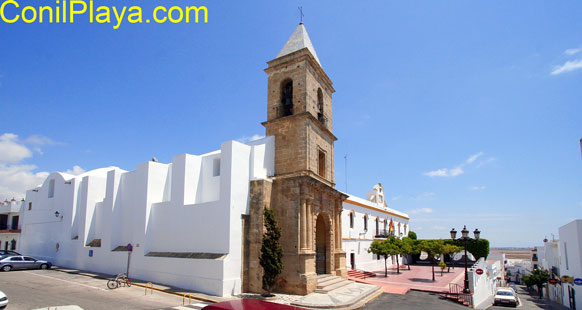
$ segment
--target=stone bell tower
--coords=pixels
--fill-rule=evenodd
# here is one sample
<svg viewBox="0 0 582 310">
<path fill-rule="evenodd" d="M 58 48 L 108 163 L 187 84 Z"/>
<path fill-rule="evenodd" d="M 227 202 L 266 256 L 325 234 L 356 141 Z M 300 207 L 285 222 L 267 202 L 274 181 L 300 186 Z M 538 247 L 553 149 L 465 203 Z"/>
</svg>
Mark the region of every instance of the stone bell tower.
<svg viewBox="0 0 582 310">
<path fill-rule="evenodd" d="M 275 175 L 272 179 L 269 204 L 276 212 L 282 231 L 281 243 L 284 249 L 284 269 L 278 280 L 277 288 L 281 291 L 298 294 L 307 294 L 313 292 L 317 285 L 317 274 L 328 274 L 346 276 L 345 253 L 342 249 L 341 228 L 342 201 L 348 197 L 336 190 L 334 180 L 334 142 L 338 139 L 333 135 L 332 110 L 332 95 L 335 91 L 329 78 L 323 69 L 303 24 L 299 25 L 275 59 L 268 62 L 268 68 L 264 70 L 268 74 L 267 121 L 263 123 L 266 129 L 266 136 L 275 136 Z"/>
</svg>

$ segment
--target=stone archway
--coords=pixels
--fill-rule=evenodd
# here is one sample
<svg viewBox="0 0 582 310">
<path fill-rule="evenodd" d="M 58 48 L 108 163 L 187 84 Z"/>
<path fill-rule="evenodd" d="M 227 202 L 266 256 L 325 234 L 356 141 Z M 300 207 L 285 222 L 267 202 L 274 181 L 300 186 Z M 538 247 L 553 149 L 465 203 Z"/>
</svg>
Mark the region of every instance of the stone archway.
<svg viewBox="0 0 582 310">
<path fill-rule="evenodd" d="M 321 213 L 317 216 L 316 223 L 315 235 L 316 251 L 316 258 L 315 262 L 316 264 L 315 268 L 317 274 L 327 274 L 331 273 L 329 264 L 331 260 L 331 249 L 329 219 L 325 214 Z"/>
</svg>

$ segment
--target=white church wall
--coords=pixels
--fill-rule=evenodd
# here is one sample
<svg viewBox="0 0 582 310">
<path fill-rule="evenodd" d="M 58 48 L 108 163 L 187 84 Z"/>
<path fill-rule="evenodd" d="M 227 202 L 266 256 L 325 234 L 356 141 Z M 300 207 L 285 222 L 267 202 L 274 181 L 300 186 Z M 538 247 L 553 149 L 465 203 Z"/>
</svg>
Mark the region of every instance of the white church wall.
<svg viewBox="0 0 582 310">
<path fill-rule="evenodd" d="M 46 259 L 60 266 L 113 274 L 127 271 L 128 251 L 111 251 L 130 242 L 134 246 L 131 254 L 130 277 L 162 283 L 222 296 L 240 293 L 241 287 L 242 226 L 241 214 L 248 213 L 250 179 L 271 176 L 274 170 L 274 140 L 271 136 L 251 145 L 232 141 L 222 143 L 221 150 L 199 156 L 185 154 L 176 156 L 171 164 L 152 162 L 140 163 L 134 171 L 127 172 L 113 167 L 98 169 L 77 177 L 53 172 L 37 190 L 27 192 L 26 206 L 31 201 L 33 210 L 23 212 L 22 223 L 23 234 L 21 249 L 24 253 Z M 191 253 L 225 254 L 219 259 L 194 259 L 144 256 L 150 252 Z M 86 244 L 99 239 L 102 246 L 90 247 Z M 215 171 L 216 160 L 220 160 L 220 174 Z M 53 214 L 59 210 L 59 218 Z M 51 187 L 52 197 L 48 198 Z"/>
</svg>

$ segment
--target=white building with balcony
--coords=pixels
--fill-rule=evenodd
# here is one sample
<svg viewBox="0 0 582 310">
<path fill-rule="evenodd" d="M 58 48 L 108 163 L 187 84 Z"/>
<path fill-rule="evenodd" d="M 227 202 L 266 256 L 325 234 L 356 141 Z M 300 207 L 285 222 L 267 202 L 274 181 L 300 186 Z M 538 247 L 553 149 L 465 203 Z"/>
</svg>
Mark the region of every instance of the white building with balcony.
<svg viewBox="0 0 582 310">
<path fill-rule="evenodd" d="M 367 193 L 367 199 L 351 195 L 343 202 L 342 223 L 343 248 L 346 253 L 346 267 L 349 269 L 355 269 L 369 271 L 381 270 L 384 269 L 384 259 L 378 256 L 367 252 L 372 242 L 377 239 L 381 240 L 390 235 L 401 237 L 407 236 L 410 229 L 409 222 L 410 218 L 407 214 L 387 207 L 386 194 L 381 184 L 376 184 L 373 189 Z M 388 265 L 396 265 L 395 255 L 388 260 Z M 402 265 L 402 259 L 400 256 L 399 260 Z"/>
<path fill-rule="evenodd" d="M 13 198 L 12 200 L 8 201 L 0 202 L 0 249 L 16 251 L 18 247 L 21 228 L 20 218 L 24 203 L 24 200 L 19 201 Z"/>
</svg>

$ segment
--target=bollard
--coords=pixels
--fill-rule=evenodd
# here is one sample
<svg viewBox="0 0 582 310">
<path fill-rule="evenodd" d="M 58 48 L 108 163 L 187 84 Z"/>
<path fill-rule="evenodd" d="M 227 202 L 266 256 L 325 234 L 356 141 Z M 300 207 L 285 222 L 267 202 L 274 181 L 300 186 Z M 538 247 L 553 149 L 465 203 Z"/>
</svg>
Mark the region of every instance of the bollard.
<svg viewBox="0 0 582 310">
<path fill-rule="evenodd" d="M 154 286 L 152 282 L 147 282 L 145 286 L 145 295 L 147 295 L 147 289 L 150 288 L 150 295 L 153 295 Z M 151 289 L 150 287 L 151 284 Z"/>
<path fill-rule="evenodd" d="M 191 296 L 192 298 L 191 294 L 187 293 L 188 294 L 183 294 L 183 304 L 184 306 L 186 296 L 188 296 L 189 300 L 189 304 L 191 304 Z"/>
</svg>

